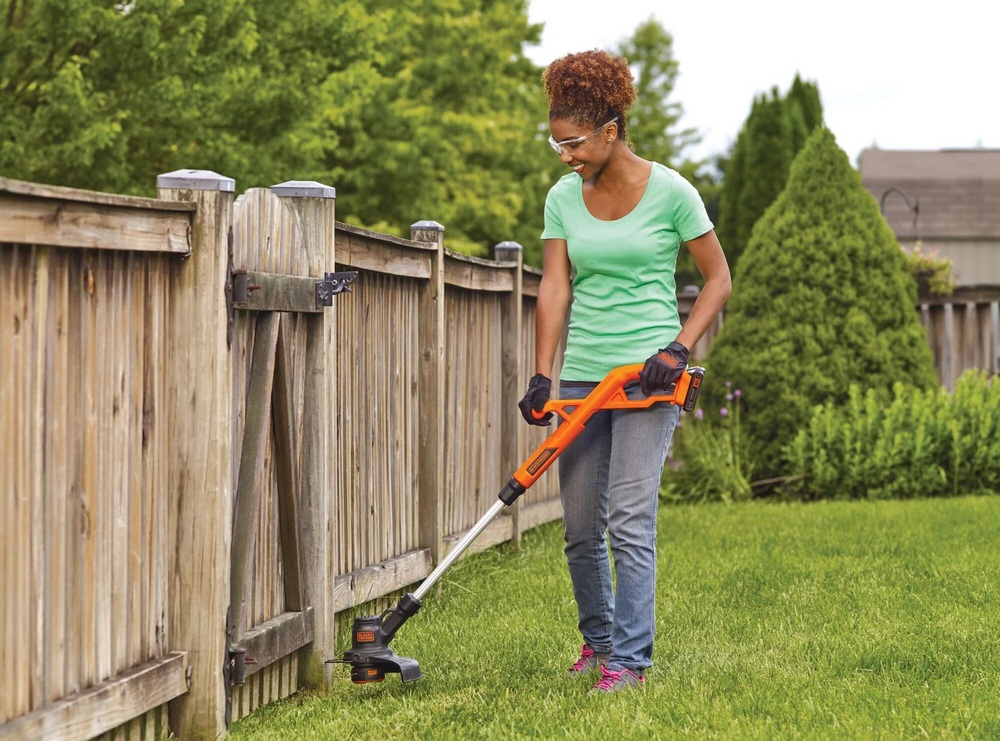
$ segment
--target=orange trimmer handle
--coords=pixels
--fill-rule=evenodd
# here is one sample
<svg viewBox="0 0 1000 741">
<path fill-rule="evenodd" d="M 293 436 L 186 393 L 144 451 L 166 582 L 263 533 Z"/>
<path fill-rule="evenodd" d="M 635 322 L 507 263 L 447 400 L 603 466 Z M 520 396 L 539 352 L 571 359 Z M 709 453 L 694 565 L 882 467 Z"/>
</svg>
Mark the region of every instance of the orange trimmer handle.
<svg viewBox="0 0 1000 741">
<path fill-rule="evenodd" d="M 613 369 L 584 399 L 562 400 L 549 400 L 540 412 L 532 411 L 534 417 L 539 418 L 552 411 L 564 420 L 511 477 L 524 489 L 530 487 L 575 438 L 580 433 L 591 416 L 598 411 L 613 409 L 639 409 L 665 402 L 680 405 L 687 411 L 693 411 L 705 370 L 697 366 L 686 368 L 669 392 L 634 400 L 629 398 L 625 390 L 625 385 L 638 380 L 643 364 L 632 364 Z"/>
</svg>

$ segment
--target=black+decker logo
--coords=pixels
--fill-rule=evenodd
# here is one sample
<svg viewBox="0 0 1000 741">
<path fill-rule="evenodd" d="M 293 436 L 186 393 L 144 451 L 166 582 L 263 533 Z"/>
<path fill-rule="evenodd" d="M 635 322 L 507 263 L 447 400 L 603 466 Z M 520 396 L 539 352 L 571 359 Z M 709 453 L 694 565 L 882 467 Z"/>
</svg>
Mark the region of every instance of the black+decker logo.
<svg viewBox="0 0 1000 741">
<path fill-rule="evenodd" d="M 527 466 L 528 473 L 532 475 L 536 474 L 542 467 L 556 452 L 556 448 L 546 448 Z"/>
</svg>

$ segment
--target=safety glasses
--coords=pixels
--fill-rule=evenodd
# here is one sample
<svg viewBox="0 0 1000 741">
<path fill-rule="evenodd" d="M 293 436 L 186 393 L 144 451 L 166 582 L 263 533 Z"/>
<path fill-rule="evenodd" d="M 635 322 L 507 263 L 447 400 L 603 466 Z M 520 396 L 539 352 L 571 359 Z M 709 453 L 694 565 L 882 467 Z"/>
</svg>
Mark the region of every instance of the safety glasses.
<svg viewBox="0 0 1000 741">
<path fill-rule="evenodd" d="M 573 154 L 586 146 L 590 141 L 594 137 L 608 126 L 618 120 L 617 116 L 588 134 L 582 137 L 557 142 L 551 135 L 548 139 L 549 144 L 557 154 L 561 155 L 565 153 Z"/>
</svg>

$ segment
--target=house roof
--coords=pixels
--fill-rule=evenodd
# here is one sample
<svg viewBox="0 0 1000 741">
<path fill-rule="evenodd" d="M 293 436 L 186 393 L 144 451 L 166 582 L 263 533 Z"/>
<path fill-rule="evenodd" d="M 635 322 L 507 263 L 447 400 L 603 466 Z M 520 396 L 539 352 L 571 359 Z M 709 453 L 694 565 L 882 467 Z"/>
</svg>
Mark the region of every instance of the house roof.
<svg viewBox="0 0 1000 741">
<path fill-rule="evenodd" d="M 882 206 L 886 220 L 899 239 L 919 239 L 1000 240 L 1000 150 L 983 149 L 926 151 L 865 149 L 859 158 L 862 183 Z"/>
</svg>

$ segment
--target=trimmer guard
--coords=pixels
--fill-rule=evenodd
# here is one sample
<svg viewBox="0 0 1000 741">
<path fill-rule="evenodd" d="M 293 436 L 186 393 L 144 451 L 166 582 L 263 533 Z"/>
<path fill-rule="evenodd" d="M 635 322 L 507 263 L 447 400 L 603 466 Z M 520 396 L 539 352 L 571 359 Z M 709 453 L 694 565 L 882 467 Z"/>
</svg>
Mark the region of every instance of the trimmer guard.
<svg viewBox="0 0 1000 741">
<path fill-rule="evenodd" d="M 371 654 L 361 657 L 350 651 L 345 652 L 343 661 L 350 664 L 352 668 L 351 678 L 354 683 L 364 683 L 381 681 L 387 673 L 399 673 L 403 682 L 409 682 L 421 679 L 423 675 L 416 660 L 410 658 L 398 656 L 387 646 L 384 651 L 377 654 Z"/>
</svg>

